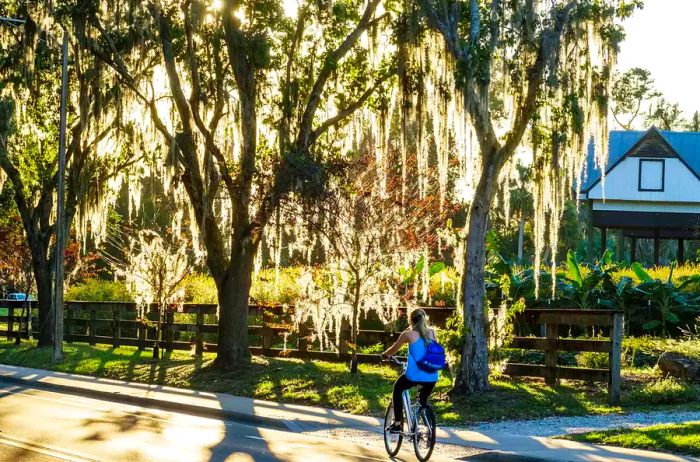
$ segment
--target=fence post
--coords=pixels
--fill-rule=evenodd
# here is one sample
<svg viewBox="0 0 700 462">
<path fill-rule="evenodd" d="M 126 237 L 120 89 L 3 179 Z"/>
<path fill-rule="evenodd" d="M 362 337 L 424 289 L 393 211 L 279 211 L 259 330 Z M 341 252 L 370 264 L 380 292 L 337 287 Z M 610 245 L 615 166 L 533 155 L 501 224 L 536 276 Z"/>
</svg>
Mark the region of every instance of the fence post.
<svg viewBox="0 0 700 462">
<path fill-rule="evenodd" d="M 113 348 L 117 348 L 120 346 L 121 334 L 121 305 L 119 305 L 113 309 Z"/>
<path fill-rule="evenodd" d="M 608 400 L 610 404 L 614 405 L 619 403 L 620 398 L 621 378 L 621 347 L 624 328 L 624 317 L 623 313 L 614 313 L 613 324 L 611 332 L 611 351 L 609 355 L 609 367 Z"/>
<path fill-rule="evenodd" d="M 203 333 L 204 317 L 203 308 L 201 305 L 196 307 L 196 327 L 195 350 L 195 356 L 202 356 L 203 352 Z"/>
<path fill-rule="evenodd" d="M 557 385 L 558 381 L 557 375 L 558 351 L 557 353 L 556 341 L 558 337 L 558 325 L 553 323 L 548 323 L 545 328 L 546 332 L 547 346 L 545 352 L 545 380 L 546 384 L 552 386 Z"/>
<path fill-rule="evenodd" d="M 297 348 L 300 352 L 304 352 L 308 351 L 308 342 L 307 338 L 309 334 L 309 330 L 304 322 L 299 324 L 297 343 Z"/>
<path fill-rule="evenodd" d="M 10 340 L 14 340 L 14 338 L 12 334 L 14 321 L 14 308 L 11 304 L 7 309 L 8 309 L 7 325 L 7 339 Z"/>
<path fill-rule="evenodd" d="M 89 339 L 89 345 L 93 347 L 96 343 L 95 338 L 95 322 L 97 315 L 96 310 L 94 306 L 90 306 L 89 309 L 88 331 Z"/>
<path fill-rule="evenodd" d="M 339 349 L 339 354 L 342 355 L 348 354 L 350 349 L 349 343 L 351 336 L 351 328 L 350 324 L 347 319 L 343 319 L 341 323 L 341 329 L 339 338 L 340 340 L 338 347 Z"/>
<path fill-rule="evenodd" d="M 64 316 L 64 327 L 66 334 L 63 340 L 67 343 L 72 343 L 72 337 L 71 337 L 74 333 L 74 328 L 72 328 L 71 323 L 73 323 L 72 308 L 70 304 L 66 302 L 65 307 Z"/>
<path fill-rule="evenodd" d="M 271 316 L 269 312 L 265 309 L 263 309 L 261 319 L 261 345 L 263 349 L 268 349 L 272 348 L 273 338 L 272 339 L 273 333 L 272 329 L 268 325 L 268 320 Z"/>
<path fill-rule="evenodd" d="M 145 347 L 146 336 L 146 332 L 148 323 L 147 309 L 144 310 L 144 314 L 143 318 L 137 318 L 138 322 L 137 326 L 138 342 L 138 351 L 143 351 Z"/>
<path fill-rule="evenodd" d="M 30 340 L 32 339 L 32 305 L 31 301 L 27 303 L 28 307 L 27 308 L 27 320 L 26 324 L 27 332 L 27 339 Z"/>
<path fill-rule="evenodd" d="M 174 314 L 171 310 L 167 309 L 165 313 L 166 326 L 165 327 L 165 342 L 166 352 L 173 352 L 174 332 Z"/>
</svg>

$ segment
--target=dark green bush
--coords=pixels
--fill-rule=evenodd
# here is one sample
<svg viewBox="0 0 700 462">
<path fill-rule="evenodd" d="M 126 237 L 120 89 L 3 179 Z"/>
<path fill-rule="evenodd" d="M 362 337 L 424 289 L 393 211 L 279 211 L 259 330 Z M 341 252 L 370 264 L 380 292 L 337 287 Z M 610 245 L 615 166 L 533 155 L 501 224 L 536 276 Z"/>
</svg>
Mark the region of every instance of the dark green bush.
<svg viewBox="0 0 700 462">
<path fill-rule="evenodd" d="M 577 366 L 585 368 L 603 369 L 607 369 L 609 366 L 609 356 L 607 353 L 585 352 L 581 352 L 576 355 L 576 362 Z"/>
</svg>

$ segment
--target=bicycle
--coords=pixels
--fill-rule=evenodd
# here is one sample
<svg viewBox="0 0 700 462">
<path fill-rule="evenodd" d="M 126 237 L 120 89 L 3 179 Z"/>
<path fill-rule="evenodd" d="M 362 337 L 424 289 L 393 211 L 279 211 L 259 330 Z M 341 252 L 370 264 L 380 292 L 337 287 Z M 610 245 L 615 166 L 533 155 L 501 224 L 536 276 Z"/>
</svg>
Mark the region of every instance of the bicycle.
<svg viewBox="0 0 700 462">
<path fill-rule="evenodd" d="M 434 410 L 430 405 L 420 406 L 418 400 L 411 406 L 410 390 L 405 390 L 402 395 L 404 412 L 402 432 L 388 432 L 387 428 L 392 424 L 394 415 L 393 400 L 387 408 L 384 420 L 384 437 L 385 449 L 390 457 L 396 456 L 400 449 L 404 436 L 412 441 L 417 459 L 422 462 L 428 461 L 432 454 L 436 439 L 436 419 Z M 387 361 L 402 367 L 404 374 L 408 363 L 403 362 L 392 356 Z"/>
</svg>

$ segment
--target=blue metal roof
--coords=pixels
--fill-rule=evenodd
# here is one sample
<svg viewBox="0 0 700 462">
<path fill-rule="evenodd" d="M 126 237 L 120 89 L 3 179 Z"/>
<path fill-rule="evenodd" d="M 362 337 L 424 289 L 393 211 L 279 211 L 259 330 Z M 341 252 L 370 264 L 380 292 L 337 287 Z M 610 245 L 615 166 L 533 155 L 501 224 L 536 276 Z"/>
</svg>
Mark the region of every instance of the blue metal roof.
<svg viewBox="0 0 700 462">
<path fill-rule="evenodd" d="M 700 132 L 688 132 L 658 131 L 663 137 L 694 172 L 696 176 L 700 178 Z M 629 151 L 648 131 L 611 131 L 609 137 L 609 148 L 608 161 L 606 167 L 606 172 L 617 162 L 626 155 Z M 586 191 L 591 185 L 599 180 L 602 172 L 595 165 L 593 147 L 593 142 L 590 142 L 588 150 L 587 170 L 582 182 L 582 190 Z"/>
</svg>

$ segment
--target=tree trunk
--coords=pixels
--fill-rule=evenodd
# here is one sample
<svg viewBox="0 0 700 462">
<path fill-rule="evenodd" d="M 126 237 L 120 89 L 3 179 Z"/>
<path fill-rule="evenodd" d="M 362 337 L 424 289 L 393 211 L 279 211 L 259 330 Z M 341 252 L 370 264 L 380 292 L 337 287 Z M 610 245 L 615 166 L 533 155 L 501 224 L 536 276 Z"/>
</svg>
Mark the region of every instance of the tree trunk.
<svg viewBox="0 0 700 462">
<path fill-rule="evenodd" d="M 523 265 L 523 253 L 524 239 L 524 235 L 525 219 L 524 214 L 521 210 L 520 214 L 519 225 L 518 235 L 518 239 L 517 258 L 518 264 Z"/>
<path fill-rule="evenodd" d="M 39 315 L 38 336 L 38 347 L 52 347 L 54 336 L 54 320 L 52 314 L 52 277 L 50 268 L 45 260 L 41 263 L 37 264 L 36 260 L 34 257 L 34 272 L 36 281 L 38 302 L 37 303 Z"/>
<path fill-rule="evenodd" d="M 233 252 L 229 269 L 225 275 L 216 278 L 219 306 L 218 351 L 214 364 L 221 369 L 228 370 L 249 362 L 250 355 L 248 339 L 248 322 L 249 296 L 252 283 L 252 273 L 254 262 L 255 250 L 252 245 L 238 245 Z"/>
<path fill-rule="evenodd" d="M 488 224 L 488 216 L 498 173 L 497 165 L 486 165 L 475 192 L 475 198 L 469 211 L 468 234 L 466 242 L 466 254 L 463 281 L 463 316 L 465 328 L 465 339 L 460 364 L 452 391 L 456 394 L 470 394 L 488 389 L 489 368 L 488 363 L 488 320 L 485 310 L 486 289 L 485 284 L 485 274 L 486 252 L 485 243 Z"/>
<path fill-rule="evenodd" d="M 358 338 L 359 328 L 358 323 L 360 299 L 361 295 L 361 285 L 359 282 L 359 277 L 358 275 L 355 290 L 352 315 L 353 317 L 351 324 L 352 358 L 350 364 L 350 371 L 354 374 L 358 372 L 357 365 L 358 363 L 357 358 Z"/>
</svg>

